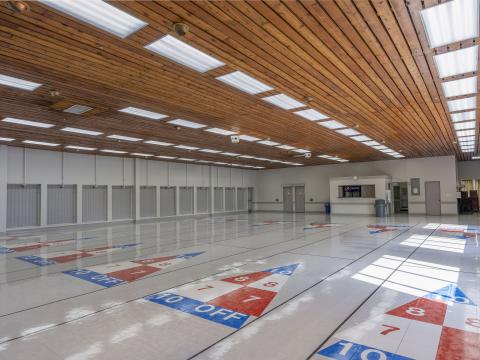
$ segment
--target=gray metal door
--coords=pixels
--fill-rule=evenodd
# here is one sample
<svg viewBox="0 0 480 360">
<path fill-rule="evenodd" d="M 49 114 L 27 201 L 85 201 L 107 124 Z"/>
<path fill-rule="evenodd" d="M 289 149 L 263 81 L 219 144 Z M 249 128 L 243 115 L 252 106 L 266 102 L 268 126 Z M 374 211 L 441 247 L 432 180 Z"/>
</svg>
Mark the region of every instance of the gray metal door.
<svg viewBox="0 0 480 360">
<path fill-rule="evenodd" d="M 300 213 L 304 213 L 305 211 L 305 191 L 304 186 L 295 186 L 295 212 Z"/>
<path fill-rule="evenodd" d="M 193 214 L 194 206 L 194 188 L 192 187 L 180 187 L 179 190 L 179 211 L 180 215 Z"/>
<path fill-rule="evenodd" d="M 84 185 L 82 192 L 82 214 L 83 222 L 103 221 L 107 221 L 107 186 L 98 186 Z"/>
<path fill-rule="evenodd" d="M 225 211 L 234 211 L 235 209 L 235 188 L 232 188 L 228 187 L 226 188 L 225 189 Z"/>
<path fill-rule="evenodd" d="M 224 192 L 222 187 L 215 187 L 214 190 L 214 211 L 217 212 L 223 212 L 224 210 Z"/>
<path fill-rule="evenodd" d="M 47 190 L 47 224 L 68 224 L 76 222 L 76 185 L 48 185 Z"/>
<path fill-rule="evenodd" d="M 253 195 L 254 189 L 253 187 L 249 187 L 248 190 L 248 211 L 251 212 L 253 211 L 253 201 L 254 193 Z"/>
<path fill-rule="evenodd" d="M 283 208 L 284 212 L 293 212 L 293 187 L 291 186 L 286 186 L 284 187 L 283 188 Z"/>
<path fill-rule="evenodd" d="M 157 197 L 156 186 L 140 186 L 140 217 L 156 217 Z"/>
<path fill-rule="evenodd" d="M 131 219 L 133 218 L 133 213 L 134 205 L 133 207 L 134 199 L 134 191 L 133 186 L 112 186 L 112 219 L 116 220 Z"/>
<path fill-rule="evenodd" d="M 160 187 L 160 216 L 172 216 L 176 215 L 176 187 Z"/>
<path fill-rule="evenodd" d="M 196 201 L 197 209 L 197 213 L 208 213 L 210 209 L 210 188 L 206 187 L 197 187 L 197 203 Z"/>
<path fill-rule="evenodd" d="M 40 226 L 40 203 L 41 189 L 40 185 L 7 184 L 7 228 L 15 228 L 31 226 Z"/>
<path fill-rule="evenodd" d="M 441 215 L 441 206 L 440 185 L 440 181 L 429 181 L 425 183 L 425 189 L 426 211 L 426 215 L 430 215 L 437 216 Z"/>
</svg>

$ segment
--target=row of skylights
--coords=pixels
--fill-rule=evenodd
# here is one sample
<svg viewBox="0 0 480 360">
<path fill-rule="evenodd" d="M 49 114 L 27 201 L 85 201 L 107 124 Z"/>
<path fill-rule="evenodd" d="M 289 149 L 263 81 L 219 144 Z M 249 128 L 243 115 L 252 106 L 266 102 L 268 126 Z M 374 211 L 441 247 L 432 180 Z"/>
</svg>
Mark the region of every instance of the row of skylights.
<svg viewBox="0 0 480 360">
<path fill-rule="evenodd" d="M 454 0 L 423 10 L 421 14 L 430 47 L 434 48 L 466 40 L 478 38 L 479 34 L 479 7 L 478 0 Z M 475 152 L 476 146 L 476 112 L 477 76 L 471 76 L 461 79 L 442 82 L 442 88 L 447 101 L 447 106 L 450 113 L 451 122 L 456 134 L 461 151 L 465 153 Z M 439 78 L 441 79 L 452 76 L 467 75 L 478 71 L 478 45 L 475 45 L 433 56 Z M 459 96 L 465 96 L 459 99 L 448 99 Z"/>
<path fill-rule="evenodd" d="M 2 85 L 21 89 L 31 91 L 35 90 L 41 86 L 43 85 L 38 83 L 37 83 L 5 75 L 0 75 L 0 85 Z"/>
<path fill-rule="evenodd" d="M 340 163 L 347 162 L 350 160 L 343 159 L 339 157 L 335 156 L 325 155 L 317 155 L 317 157 L 324 158 L 333 161 L 342 162 Z"/>
</svg>

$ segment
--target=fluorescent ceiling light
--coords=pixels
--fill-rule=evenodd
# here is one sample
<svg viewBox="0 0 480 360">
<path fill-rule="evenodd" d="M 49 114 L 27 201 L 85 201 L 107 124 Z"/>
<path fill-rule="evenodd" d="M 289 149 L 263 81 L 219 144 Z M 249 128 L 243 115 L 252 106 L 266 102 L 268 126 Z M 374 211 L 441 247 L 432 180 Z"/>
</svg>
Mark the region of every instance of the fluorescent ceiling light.
<svg viewBox="0 0 480 360">
<path fill-rule="evenodd" d="M 197 163 L 202 163 L 206 164 L 211 163 L 211 161 L 203 160 L 197 160 Z"/>
<path fill-rule="evenodd" d="M 444 53 L 439 55 L 435 55 L 434 58 L 438 73 L 440 78 L 443 78 L 477 71 L 478 63 L 478 45 Z"/>
<path fill-rule="evenodd" d="M 462 122 L 454 123 L 454 126 L 455 130 L 459 130 L 474 129 L 476 126 L 476 122 L 474 121 L 469 121 L 465 122 Z"/>
<path fill-rule="evenodd" d="M 476 108 L 476 96 L 455 100 L 448 101 L 447 103 L 449 111 L 453 112 L 457 111 L 473 109 Z"/>
<path fill-rule="evenodd" d="M 377 150 L 383 150 L 388 149 L 386 146 L 382 145 L 375 145 L 377 146 L 372 146 L 372 148 L 375 148 Z"/>
<path fill-rule="evenodd" d="M 283 109 L 288 110 L 306 106 L 304 104 L 284 94 L 279 94 L 275 95 L 263 98 L 261 99 L 268 102 Z"/>
<path fill-rule="evenodd" d="M 103 149 L 99 151 L 107 153 L 119 154 L 123 154 L 127 153 L 126 151 L 122 151 L 107 149 Z"/>
<path fill-rule="evenodd" d="M 472 156 L 472 159 L 475 160 L 480 159 L 480 156 Z"/>
<path fill-rule="evenodd" d="M 238 156 L 241 154 L 229 152 L 222 152 L 221 155 L 229 156 L 236 157 L 234 156 Z"/>
<path fill-rule="evenodd" d="M 0 85 L 3 85 L 17 88 L 25 90 L 32 91 L 43 85 L 34 82 L 28 81 L 13 77 L 5 75 L 0 75 Z"/>
<path fill-rule="evenodd" d="M 158 141 L 152 140 L 146 140 L 148 141 L 144 141 L 144 143 L 153 145 L 164 146 L 169 146 L 174 145 L 171 143 Z"/>
<path fill-rule="evenodd" d="M 323 154 L 321 155 L 317 155 L 317 157 L 328 159 L 331 159 L 335 157 L 332 156 Z"/>
<path fill-rule="evenodd" d="M 221 81 L 240 90 L 252 95 L 258 94 L 263 92 L 273 90 L 273 88 L 240 71 L 235 71 L 235 72 L 218 77 L 216 79 Z"/>
<path fill-rule="evenodd" d="M 361 142 L 371 141 L 372 139 L 367 136 L 363 135 L 358 135 L 360 136 L 355 136 L 349 137 L 352 139 L 356 141 Z"/>
<path fill-rule="evenodd" d="M 381 144 L 376 141 L 367 141 L 362 143 L 365 145 L 370 146 L 372 147 L 377 146 L 382 146 Z"/>
<path fill-rule="evenodd" d="M 295 149 L 295 147 L 288 145 L 280 145 L 275 147 L 286 150 L 291 150 Z"/>
<path fill-rule="evenodd" d="M 347 136 L 352 136 L 361 135 L 361 133 L 353 129 L 349 128 L 345 129 L 339 130 L 336 130 L 337 133 Z"/>
<path fill-rule="evenodd" d="M 293 151 L 299 153 L 305 154 L 306 153 L 311 153 L 311 151 L 304 149 L 295 149 L 291 151 Z"/>
<path fill-rule="evenodd" d="M 128 107 L 118 110 L 120 112 L 126 113 L 146 118 L 157 120 L 167 117 L 167 115 L 162 114 L 155 112 L 150 111 L 134 107 Z"/>
<path fill-rule="evenodd" d="M 188 67 L 201 73 L 223 66 L 224 63 L 184 42 L 170 35 L 167 35 L 154 42 L 146 46 L 147 49 L 157 53 L 175 62 Z"/>
<path fill-rule="evenodd" d="M 15 140 L 14 138 L 0 137 L 0 141 L 6 142 L 10 142 Z"/>
<path fill-rule="evenodd" d="M 176 145 L 173 147 L 186 150 L 196 150 L 200 149 L 198 147 L 183 145 Z"/>
<path fill-rule="evenodd" d="M 213 133 L 227 136 L 236 134 L 236 132 L 223 129 L 219 128 L 208 128 L 210 129 L 206 129 L 205 131 Z"/>
<path fill-rule="evenodd" d="M 394 153 L 395 151 L 389 148 L 384 149 L 380 150 L 380 151 L 388 154 L 390 153 Z"/>
<path fill-rule="evenodd" d="M 265 167 L 259 166 L 254 166 L 255 169 L 265 169 Z"/>
<path fill-rule="evenodd" d="M 329 129 L 335 130 L 336 129 L 344 128 L 347 127 L 343 124 L 335 120 L 331 120 L 327 121 L 321 122 L 316 123 L 318 124 L 325 127 Z"/>
<path fill-rule="evenodd" d="M 188 158 L 179 158 L 176 160 L 185 161 L 191 162 L 196 161 L 196 159 Z"/>
<path fill-rule="evenodd" d="M 227 163 L 223 162 L 214 162 L 214 164 L 221 165 L 227 165 Z"/>
<path fill-rule="evenodd" d="M 470 111 L 452 114 L 451 115 L 452 122 L 457 122 L 471 120 L 475 120 L 476 118 L 476 111 L 474 110 L 472 111 Z"/>
<path fill-rule="evenodd" d="M 473 148 L 470 148 L 466 149 L 461 149 L 462 152 L 466 153 L 470 152 L 474 152 L 476 150 Z"/>
<path fill-rule="evenodd" d="M 460 142 L 465 141 L 473 141 L 471 140 L 475 141 L 476 140 L 475 136 L 458 136 L 458 139 Z"/>
<path fill-rule="evenodd" d="M 55 143 L 44 142 L 28 140 L 24 140 L 23 143 L 28 144 L 34 145 L 47 146 L 54 147 L 60 145 Z"/>
<path fill-rule="evenodd" d="M 303 110 L 294 112 L 294 114 L 295 114 L 304 118 L 311 121 L 316 121 L 326 119 L 329 117 L 313 109 L 306 109 L 308 110 Z"/>
<path fill-rule="evenodd" d="M 249 159 L 255 158 L 253 156 L 247 155 L 241 155 L 238 157 L 242 158 Z"/>
<path fill-rule="evenodd" d="M 60 130 L 64 131 L 69 132 L 82 134 L 87 135 L 97 136 L 103 134 L 102 132 L 93 131 L 89 130 L 80 129 L 78 128 L 66 127 Z"/>
<path fill-rule="evenodd" d="M 170 156 L 168 156 L 160 155 L 155 157 L 163 159 L 168 159 L 173 160 L 171 159 L 176 159 L 176 157 Z"/>
<path fill-rule="evenodd" d="M 56 125 L 45 123 L 32 121 L 21 119 L 7 117 L 2 120 L 4 122 L 11 123 L 19 125 L 23 125 L 28 126 L 43 128 L 50 128 L 55 126 Z"/>
<path fill-rule="evenodd" d="M 250 141 L 248 142 L 257 141 L 261 139 L 253 136 L 245 135 L 241 135 L 239 137 L 241 140 Z"/>
<path fill-rule="evenodd" d="M 169 121 L 168 122 L 168 123 L 179 126 L 191 128 L 196 129 L 198 129 L 206 127 L 206 125 L 201 124 L 194 122 L 182 119 L 177 119 Z"/>
<path fill-rule="evenodd" d="M 109 135 L 108 138 L 120 140 L 136 142 L 139 141 L 143 140 L 139 138 L 125 136 L 121 135 Z"/>
<path fill-rule="evenodd" d="M 459 142 L 460 144 L 460 146 L 473 146 L 475 145 L 475 141 L 465 141 L 463 142 Z"/>
<path fill-rule="evenodd" d="M 130 155 L 144 157 L 150 157 L 155 156 L 151 154 L 139 153 L 130 153 Z"/>
<path fill-rule="evenodd" d="M 134 17 L 104 1 L 98 0 L 39 0 L 43 3 L 69 15 L 117 36 L 121 38 L 125 38 L 148 24 L 143 21 Z"/>
<path fill-rule="evenodd" d="M 456 0 L 454 1 L 449 1 L 439 5 L 431 7 L 420 12 L 427 35 L 428 40 L 431 48 L 434 48 L 468 39 L 479 37 L 478 6 L 478 0 Z"/>
<path fill-rule="evenodd" d="M 78 146 L 72 145 L 68 145 L 66 146 L 65 147 L 65 148 L 77 150 L 89 151 L 93 151 L 97 149 L 96 148 L 88 147 Z"/>
<path fill-rule="evenodd" d="M 94 108 L 85 105 L 75 104 L 63 110 L 63 112 L 79 115 L 83 114 L 93 109 Z"/>
<path fill-rule="evenodd" d="M 349 160 L 343 159 L 338 159 L 337 161 L 342 163 L 349 162 Z"/>
<path fill-rule="evenodd" d="M 470 136 L 474 136 L 475 134 L 475 130 L 463 130 L 461 131 L 457 131 L 457 137 Z"/>
<path fill-rule="evenodd" d="M 442 83 L 444 93 L 447 98 L 464 95 L 476 93 L 477 91 L 477 76 L 472 76 L 474 77 L 470 77 L 462 79 L 445 82 Z"/>
<path fill-rule="evenodd" d="M 199 150 L 199 151 L 207 153 L 219 153 L 222 151 L 210 149 L 203 149 Z"/>
<path fill-rule="evenodd" d="M 405 156 L 401 154 L 396 154 L 394 155 L 393 156 L 393 157 L 398 158 L 404 158 Z"/>
<path fill-rule="evenodd" d="M 281 144 L 273 141 L 267 140 L 262 140 L 257 143 L 269 146 L 276 146 Z"/>
</svg>

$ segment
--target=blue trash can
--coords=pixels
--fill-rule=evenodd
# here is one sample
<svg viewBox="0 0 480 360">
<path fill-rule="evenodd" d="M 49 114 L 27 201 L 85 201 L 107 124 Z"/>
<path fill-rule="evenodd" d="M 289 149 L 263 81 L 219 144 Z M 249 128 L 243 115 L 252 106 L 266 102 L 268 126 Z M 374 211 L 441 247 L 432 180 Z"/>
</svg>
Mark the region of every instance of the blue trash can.
<svg viewBox="0 0 480 360">
<path fill-rule="evenodd" d="M 325 214 L 330 214 L 331 212 L 331 204 L 328 202 L 326 202 L 324 206 L 325 206 Z"/>
</svg>

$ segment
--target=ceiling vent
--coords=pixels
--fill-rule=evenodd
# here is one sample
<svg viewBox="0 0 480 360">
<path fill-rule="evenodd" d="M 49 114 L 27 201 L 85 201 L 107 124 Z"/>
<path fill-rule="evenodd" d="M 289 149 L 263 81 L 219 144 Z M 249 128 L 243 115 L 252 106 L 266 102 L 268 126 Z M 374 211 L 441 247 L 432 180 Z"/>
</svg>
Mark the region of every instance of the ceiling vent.
<svg viewBox="0 0 480 360">
<path fill-rule="evenodd" d="M 54 104 L 50 107 L 55 110 L 65 112 L 71 114 L 89 116 L 95 115 L 106 110 L 106 108 L 98 106 L 92 103 L 84 101 L 70 100 L 63 100 Z"/>
<path fill-rule="evenodd" d="M 77 105 L 73 105 L 68 108 L 63 110 L 65 112 L 79 115 L 82 114 L 83 114 L 91 110 L 93 110 L 93 108 L 89 107 L 90 106 L 75 104 Z"/>
</svg>

